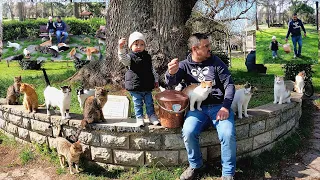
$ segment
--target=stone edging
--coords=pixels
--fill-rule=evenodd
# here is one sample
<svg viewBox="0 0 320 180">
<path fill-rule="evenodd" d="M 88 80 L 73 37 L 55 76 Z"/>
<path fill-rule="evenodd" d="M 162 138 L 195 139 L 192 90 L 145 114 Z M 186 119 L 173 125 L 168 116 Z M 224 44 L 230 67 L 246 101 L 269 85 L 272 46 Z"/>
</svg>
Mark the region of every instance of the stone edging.
<svg viewBox="0 0 320 180">
<path fill-rule="evenodd" d="M 105 124 L 94 124 L 91 131 L 82 131 L 78 139 L 83 143 L 84 155 L 87 159 L 94 161 L 101 165 L 109 167 L 115 165 L 125 167 L 135 167 L 153 164 L 159 162 L 166 166 L 171 166 L 187 164 L 187 156 L 183 141 L 181 134 L 181 128 L 173 129 L 167 129 L 162 127 L 150 126 L 144 128 L 140 128 L 135 126 L 126 126 L 117 122 L 120 120 L 110 120 L 110 122 Z M 301 105 L 302 104 L 301 95 L 292 92 L 292 103 L 279 105 L 268 104 L 251 109 L 248 112 L 250 116 L 241 120 L 236 119 L 237 149 L 237 157 L 260 154 L 263 151 L 271 149 L 275 144 L 275 142 L 288 136 L 299 126 L 299 121 L 302 112 Z M 81 115 L 72 114 L 73 119 L 61 121 L 60 116 L 55 116 L 47 117 L 44 109 L 40 109 L 38 114 L 30 114 L 24 111 L 22 106 L 0 105 L 0 130 L 6 134 L 14 137 L 18 140 L 24 142 L 36 142 L 40 144 L 46 144 L 53 149 L 55 146 L 54 139 L 57 135 L 57 125 L 62 124 L 63 133 L 67 136 L 75 133 L 80 124 Z M 220 156 L 220 144 L 215 128 L 210 128 L 203 132 L 200 137 L 201 151 L 205 160 L 210 161 L 215 159 Z"/>
</svg>

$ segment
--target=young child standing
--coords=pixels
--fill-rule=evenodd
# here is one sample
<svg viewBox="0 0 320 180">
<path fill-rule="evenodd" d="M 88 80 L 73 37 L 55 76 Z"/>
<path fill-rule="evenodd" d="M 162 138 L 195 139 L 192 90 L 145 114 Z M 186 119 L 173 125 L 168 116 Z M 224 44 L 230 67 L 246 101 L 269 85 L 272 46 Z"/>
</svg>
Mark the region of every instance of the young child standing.
<svg viewBox="0 0 320 180">
<path fill-rule="evenodd" d="M 54 32 L 55 28 L 56 28 L 54 23 L 52 19 L 52 16 L 49 16 L 48 20 L 49 20 L 47 24 L 46 28 L 48 31 L 50 39 L 51 39 L 51 36 Z"/>
<path fill-rule="evenodd" d="M 119 46 L 118 53 L 119 61 L 129 68 L 128 69 L 125 75 L 125 87 L 129 92 L 132 97 L 134 105 L 135 114 L 137 123 L 140 126 L 144 126 L 143 109 L 143 102 L 145 103 L 146 109 L 147 114 L 151 123 L 155 125 L 159 125 L 160 123 L 155 113 L 154 108 L 152 96 L 152 89 L 158 86 L 158 81 L 159 77 L 155 70 L 153 66 L 151 57 L 145 49 L 146 45 L 146 41 L 144 35 L 139 32 L 133 32 L 129 37 L 128 46 L 131 50 L 127 55 L 123 47 L 126 42 L 125 38 L 119 39 Z"/>
<path fill-rule="evenodd" d="M 281 44 L 276 40 L 276 36 L 274 36 L 273 35 L 272 40 L 269 47 L 272 51 L 273 60 L 274 59 L 278 57 L 277 52 L 279 48 L 279 47 Z"/>
</svg>

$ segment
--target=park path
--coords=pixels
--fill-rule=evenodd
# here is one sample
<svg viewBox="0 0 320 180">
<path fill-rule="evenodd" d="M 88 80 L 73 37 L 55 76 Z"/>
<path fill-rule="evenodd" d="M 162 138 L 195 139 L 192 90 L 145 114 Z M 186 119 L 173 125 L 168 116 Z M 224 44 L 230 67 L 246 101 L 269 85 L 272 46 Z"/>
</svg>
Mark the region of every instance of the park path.
<svg viewBox="0 0 320 180">
<path fill-rule="evenodd" d="M 283 169 L 283 175 L 291 177 L 295 179 L 304 180 L 320 180 L 320 105 L 318 105 L 317 111 L 313 113 L 313 119 L 314 125 L 312 135 L 310 139 L 309 140 L 309 146 L 306 151 L 299 153 L 298 157 L 302 157 L 298 159 L 297 159 L 287 167 Z M 318 95 L 312 99 L 316 99 L 320 98 L 320 95 Z"/>
</svg>

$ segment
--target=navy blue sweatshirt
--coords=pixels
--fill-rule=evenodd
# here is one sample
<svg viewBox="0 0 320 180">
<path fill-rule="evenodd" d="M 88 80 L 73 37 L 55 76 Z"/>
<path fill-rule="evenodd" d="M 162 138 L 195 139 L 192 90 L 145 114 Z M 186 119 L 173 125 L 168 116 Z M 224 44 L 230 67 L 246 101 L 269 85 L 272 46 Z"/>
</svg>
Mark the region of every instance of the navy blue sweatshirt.
<svg viewBox="0 0 320 180">
<path fill-rule="evenodd" d="M 288 27 L 288 31 L 286 37 L 287 39 L 289 36 L 291 32 L 291 36 L 293 37 L 297 36 L 301 36 L 301 29 L 300 29 L 301 27 L 305 34 L 306 32 L 306 31 L 302 22 L 300 19 L 296 19 L 298 20 L 296 21 L 291 20 L 289 23 Z"/>
<path fill-rule="evenodd" d="M 59 21 L 61 22 L 55 22 L 56 31 L 60 31 L 67 32 L 67 28 L 65 22 L 63 21 Z"/>
<path fill-rule="evenodd" d="M 202 103 L 203 105 L 210 104 L 222 104 L 224 108 L 230 109 L 234 96 L 235 92 L 235 88 L 234 83 L 231 77 L 231 75 L 226 65 L 216 56 L 212 56 L 206 60 L 199 63 L 192 60 L 191 54 L 189 54 L 185 60 L 179 62 L 179 69 L 176 74 L 171 76 L 167 70 L 165 77 L 166 77 L 166 83 L 170 86 L 176 85 L 180 83 L 183 79 L 187 86 L 193 83 L 199 83 L 202 81 L 213 81 L 212 93 L 210 93 L 207 99 Z"/>
</svg>

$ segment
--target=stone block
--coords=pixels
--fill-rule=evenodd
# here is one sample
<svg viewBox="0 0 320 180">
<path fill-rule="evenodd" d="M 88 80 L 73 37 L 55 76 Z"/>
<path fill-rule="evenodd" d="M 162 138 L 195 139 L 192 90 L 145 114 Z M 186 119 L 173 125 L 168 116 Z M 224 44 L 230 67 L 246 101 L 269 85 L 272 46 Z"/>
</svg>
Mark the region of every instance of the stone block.
<svg viewBox="0 0 320 180">
<path fill-rule="evenodd" d="M 207 152 L 207 156 L 209 157 L 207 157 L 209 161 L 213 160 L 221 156 L 221 145 L 217 145 L 213 146 L 206 147 L 208 148 Z"/>
<path fill-rule="evenodd" d="M 131 137 L 130 135 L 130 149 L 145 149 L 156 150 L 160 150 L 162 147 L 161 139 L 161 135 L 147 136 L 136 135 L 132 135 Z"/>
<path fill-rule="evenodd" d="M 101 146 L 104 147 L 113 147 L 118 148 L 129 149 L 129 137 L 128 135 L 118 134 L 101 134 L 100 136 Z"/>
<path fill-rule="evenodd" d="M 29 131 L 30 139 L 31 142 L 35 142 L 39 144 L 48 144 L 48 142 L 47 137 L 42 135 L 35 132 Z"/>
<path fill-rule="evenodd" d="M 267 131 L 269 132 L 266 132 L 262 134 L 258 135 L 254 137 L 253 138 L 253 149 L 259 148 L 260 147 L 271 142 L 272 138 L 271 137 L 272 132 L 271 131 Z"/>
<path fill-rule="evenodd" d="M 31 122 L 30 118 L 23 117 L 22 120 L 22 126 L 23 128 L 31 130 Z"/>
<path fill-rule="evenodd" d="M 10 113 L 9 112 L 11 111 L 1 111 L 3 112 L 2 117 L 3 119 L 7 121 L 9 119 L 9 115 Z"/>
<path fill-rule="evenodd" d="M 113 151 L 114 159 L 114 163 L 117 164 L 127 165 L 138 166 L 143 166 L 144 164 L 144 152 L 142 151 L 131 151 L 119 150 L 115 150 Z"/>
<path fill-rule="evenodd" d="M 48 137 L 49 148 L 50 147 L 52 149 L 56 149 L 57 147 L 57 143 L 55 139 L 56 138 Z"/>
<path fill-rule="evenodd" d="M 81 132 L 79 136 L 79 139 L 81 143 L 88 144 L 86 145 L 100 146 L 100 135 L 94 132 L 90 132 L 82 131 Z"/>
<path fill-rule="evenodd" d="M 214 145 L 220 144 L 220 140 L 218 138 L 217 132 L 215 131 L 206 131 L 200 134 L 200 139 L 199 137 L 200 144 L 201 146 Z M 184 149 L 184 146 L 183 147 Z"/>
<path fill-rule="evenodd" d="M 179 153 L 179 165 L 183 164 L 184 165 L 188 164 L 189 162 L 188 163 L 187 151 L 185 150 L 181 150 Z M 205 147 L 203 148 L 201 148 L 202 159 L 205 161 L 207 161 L 208 157 L 207 148 Z"/>
<path fill-rule="evenodd" d="M 273 130 L 272 131 L 272 139 L 274 140 L 278 138 L 280 136 L 286 132 L 286 125 L 288 124 L 285 123 L 281 125 Z"/>
<path fill-rule="evenodd" d="M 245 125 L 236 126 L 236 136 L 237 140 L 244 139 L 248 137 L 249 135 L 249 124 L 243 124 Z"/>
<path fill-rule="evenodd" d="M 266 130 L 270 130 L 275 128 L 280 124 L 281 120 L 279 116 L 272 118 L 266 120 Z"/>
<path fill-rule="evenodd" d="M 296 117 L 292 117 L 289 121 L 287 121 L 286 125 L 287 123 L 287 129 L 286 127 L 287 131 L 288 131 L 292 129 L 295 125 L 296 121 Z"/>
<path fill-rule="evenodd" d="M 34 119 L 34 113 L 30 113 L 25 110 L 22 111 L 22 116 L 25 117 L 32 119 Z"/>
<path fill-rule="evenodd" d="M 51 117 L 46 115 L 48 114 L 47 113 L 45 109 L 39 109 L 37 113 L 34 114 L 34 119 L 36 120 L 50 123 L 51 121 L 50 122 Z M 42 113 L 39 113 L 40 110 Z"/>
<path fill-rule="evenodd" d="M 18 127 L 16 125 L 9 123 L 7 123 L 6 128 L 7 132 L 9 132 L 11 134 L 16 136 L 18 133 Z"/>
<path fill-rule="evenodd" d="M 184 142 L 181 134 L 165 134 L 167 135 L 163 135 L 164 139 L 164 145 L 165 149 L 181 149 L 185 147 L 184 144 Z"/>
<path fill-rule="evenodd" d="M 11 123 L 21 127 L 22 125 L 22 118 L 23 120 L 22 116 L 18 115 L 10 114 L 9 115 L 8 121 L 11 122 Z"/>
<path fill-rule="evenodd" d="M 255 122 L 251 124 L 250 125 L 250 137 L 254 136 L 258 134 L 260 134 L 264 132 L 266 128 L 266 121 L 264 120 L 262 121 Z"/>
<path fill-rule="evenodd" d="M 27 141 L 30 141 L 29 131 L 26 129 L 25 129 L 18 127 L 18 134 L 19 138 Z"/>
<path fill-rule="evenodd" d="M 83 120 L 69 120 L 69 126 L 76 127 L 77 128 L 81 128 L 81 121 Z"/>
<path fill-rule="evenodd" d="M 51 124 L 49 123 L 36 120 L 31 120 L 31 126 L 32 130 L 44 135 L 48 136 L 52 136 L 53 135 L 52 128 Z"/>
<path fill-rule="evenodd" d="M 0 120 L 3 116 L 3 110 L 0 109 Z"/>
<path fill-rule="evenodd" d="M 249 139 L 245 139 L 238 141 L 237 142 L 237 154 L 243 154 L 243 153 L 251 151 L 253 148 L 253 138 L 247 138 Z"/>
<path fill-rule="evenodd" d="M 178 165 L 179 163 L 179 152 L 177 151 L 146 151 L 146 163 L 150 165 L 154 165 L 156 164 L 160 166 L 163 165 L 167 166 Z"/>
<path fill-rule="evenodd" d="M 145 128 L 138 127 L 132 126 L 133 127 L 129 126 L 117 126 L 116 128 L 117 132 L 124 133 L 128 132 L 129 134 L 130 132 L 133 133 L 131 132 L 136 133 L 141 133 L 145 132 Z"/>
<path fill-rule="evenodd" d="M 81 143 L 83 154 L 82 152 L 82 156 L 89 160 L 93 159 L 91 157 L 91 152 L 90 147 L 91 146 L 87 145 Z"/>
<path fill-rule="evenodd" d="M 91 154 L 92 160 L 106 163 L 112 163 L 112 150 L 107 148 L 103 148 L 91 146 Z"/>
<path fill-rule="evenodd" d="M 6 127 L 6 121 L 0 117 L 0 127 L 1 129 L 5 129 Z"/>
</svg>

